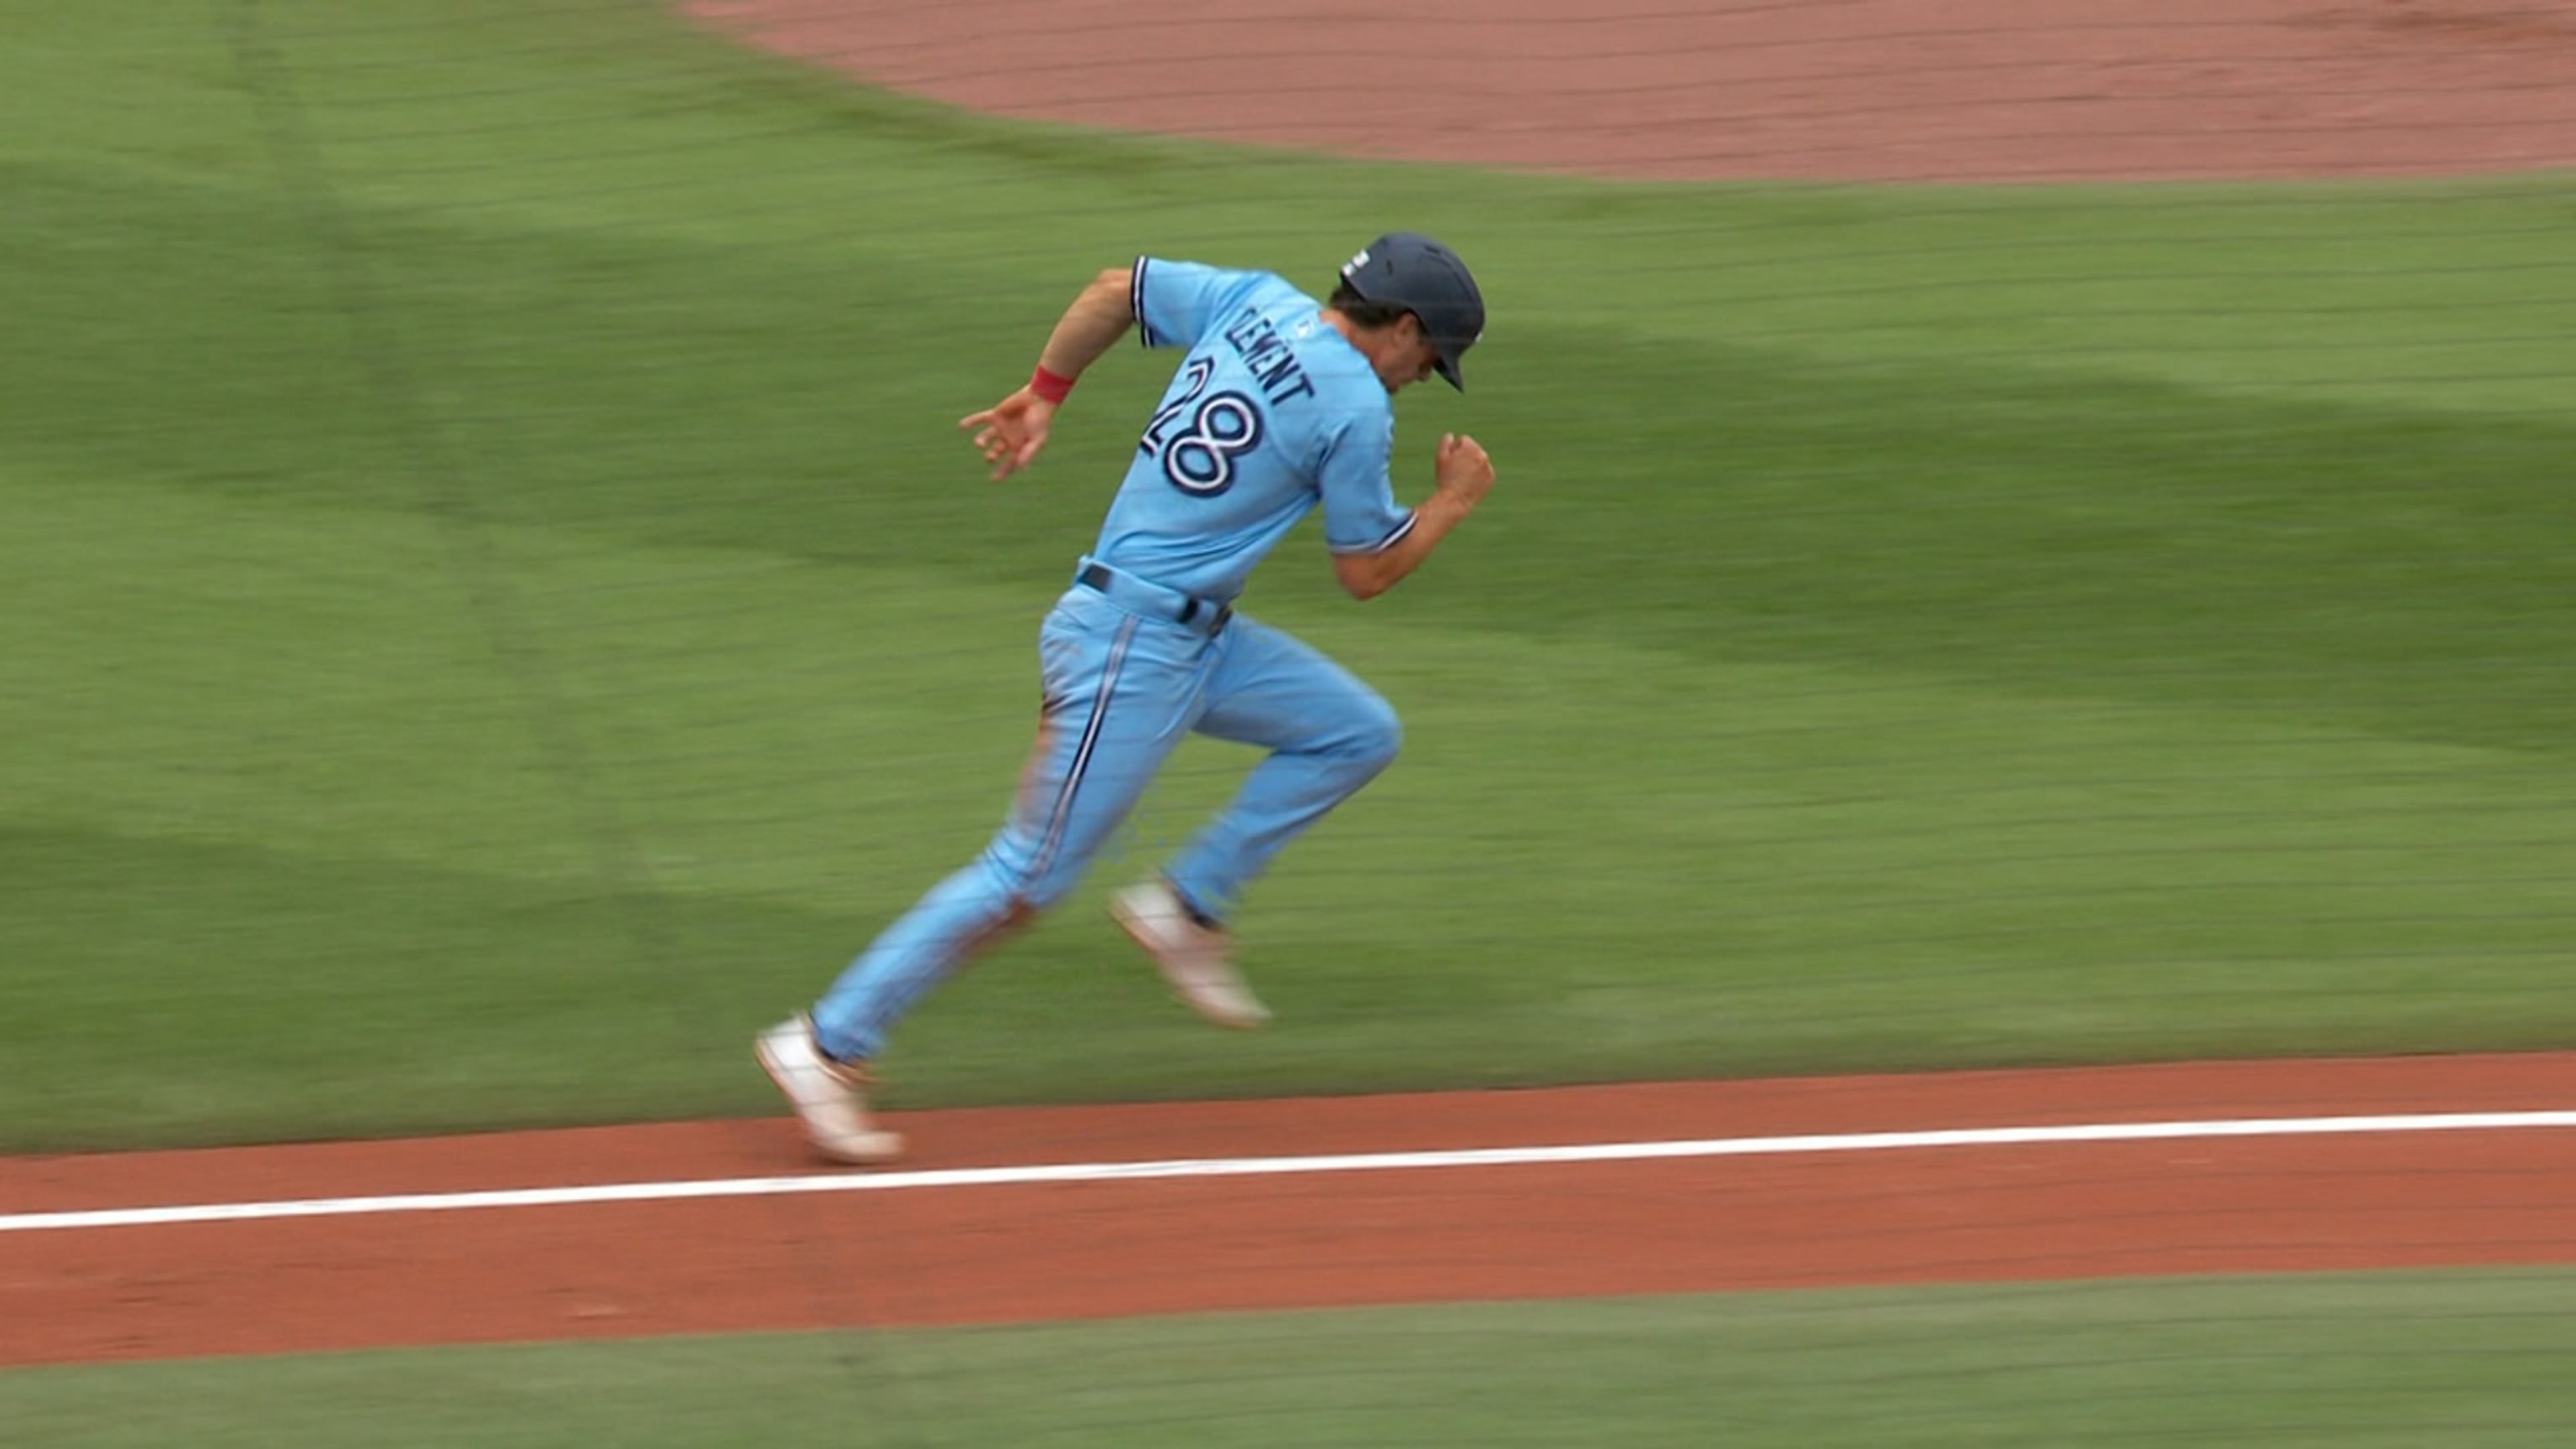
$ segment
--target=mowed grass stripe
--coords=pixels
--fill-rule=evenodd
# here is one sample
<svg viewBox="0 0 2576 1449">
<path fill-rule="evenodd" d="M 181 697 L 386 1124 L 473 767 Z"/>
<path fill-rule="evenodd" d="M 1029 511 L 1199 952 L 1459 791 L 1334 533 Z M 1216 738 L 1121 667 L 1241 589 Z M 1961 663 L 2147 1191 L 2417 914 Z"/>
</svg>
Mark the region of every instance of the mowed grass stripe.
<svg viewBox="0 0 2576 1449">
<path fill-rule="evenodd" d="M 1138 250 L 1274 266 L 1319 285 L 1353 241 L 1401 220 L 1457 239 L 1496 303 L 1473 395 L 1407 397 L 1401 486 L 1418 492 L 1437 432 L 1472 428 L 1505 465 L 1495 502 L 1399 595 L 1361 610 L 1335 597 L 1312 534 L 1292 538 L 1248 604 L 1345 658 L 1405 712 L 1408 757 L 1265 881 L 1242 932 L 1282 1031 L 1212 1041 L 1163 1004 L 1087 896 L 929 1005 L 887 1063 L 895 1103 L 1173 1096 L 2161 1057 L 2565 1045 L 2576 870 L 2576 581 L 2565 553 L 2576 271 L 2559 253 L 2564 177 L 2396 186 L 2019 190 L 1604 186 L 1289 159 L 984 123 L 730 51 L 646 5 L 276 0 L 257 9 L 281 64 L 257 94 L 216 15 L 100 6 L 46 12 L 0 60 L 0 181 L 10 196 L 0 453 L 0 757 L 0 948 L 25 966 L 1 1028 L 0 1145 L 102 1146 L 775 1110 L 740 1041 L 811 994 L 881 922 L 972 851 L 998 816 L 1029 729 L 1032 626 L 1089 536 L 1167 361 L 1120 351 L 1089 378 L 1042 477 L 987 487 L 950 425 L 1014 380 L 1072 286 Z M 1240 752 L 1191 748 L 1103 872 L 1141 870 L 1229 791 Z M 260 104 L 292 106 L 312 155 L 279 152 Z"/>
</svg>

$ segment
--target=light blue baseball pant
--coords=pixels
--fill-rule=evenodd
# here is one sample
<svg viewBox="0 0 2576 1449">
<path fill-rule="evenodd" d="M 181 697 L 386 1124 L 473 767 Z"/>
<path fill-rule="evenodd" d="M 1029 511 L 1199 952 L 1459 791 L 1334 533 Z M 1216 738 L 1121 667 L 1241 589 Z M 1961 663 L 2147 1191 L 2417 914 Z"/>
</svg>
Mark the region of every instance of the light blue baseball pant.
<svg viewBox="0 0 2576 1449">
<path fill-rule="evenodd" d="M 1057 601 L 1040 630 L 1043 708 L 1038 738 L 1006 822 L 978 859 L 933 888 L 853 961 L 811 1010 L 817 1040 L 836 1059 L 862 1060 L 876 1055 L 892 1025 L 939 981 L 1070 892 L 1181 740 L 1191 732 L 1270 749 L 1231 802 L 1163 872 L 1191 907 L 1221 920 L 1283 847 L 1389 766 L 1401 742 L 1394 710 L 1369 687 L 1319 652 L 1281 631 L 1238 616 L 1210 627 L 1176 622 L 1168 603 L 1183 597 L 1119 575 L 1112 596 L 1078 585 Z"/>
</svg>

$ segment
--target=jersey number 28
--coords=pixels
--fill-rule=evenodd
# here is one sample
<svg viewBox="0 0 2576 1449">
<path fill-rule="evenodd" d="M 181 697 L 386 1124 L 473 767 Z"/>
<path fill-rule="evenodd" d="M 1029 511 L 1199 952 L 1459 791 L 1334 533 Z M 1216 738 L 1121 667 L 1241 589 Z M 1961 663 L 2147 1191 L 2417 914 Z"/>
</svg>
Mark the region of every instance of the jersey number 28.
<svg viewBox="0 0 2576 1449">
<path fill-rule="evenodd" d="M 1182 392 L 1151 418 L 1139 443 L 1140 451 L 1159 460 L 1167 478 L 1176 488 L 1198 497 L 1224 493 L 1234 482 L 1235 459 L 1259 445 L 1265 432 L 1260 407 L 1246 395 L 1229 390 L 1202 397 L 1214 372 L 1214 362 L 1202 359 L 1192 362 L 1184 373 Z"/>
</svg>

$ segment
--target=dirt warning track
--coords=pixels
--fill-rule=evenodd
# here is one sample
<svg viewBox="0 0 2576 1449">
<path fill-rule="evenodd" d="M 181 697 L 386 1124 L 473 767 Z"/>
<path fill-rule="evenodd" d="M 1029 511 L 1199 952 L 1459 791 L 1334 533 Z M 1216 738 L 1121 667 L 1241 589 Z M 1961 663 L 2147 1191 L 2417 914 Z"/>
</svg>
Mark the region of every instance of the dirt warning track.
<svg viewBox="0 0 2576 1449">
<path fill-rule="evenodd" d="M 2576 1054 L 1629 1086 L 1342 1099 L 905 1114 L 921 1155 L 896 1171 L 859 1175 L 810 1166 L 788 1122 L 746 1121 L 220 1151 L 0 1160 L 0 1363 L 22 1364 L 437 1343 L 860 1326 L 913 1326 L 1461 1300 L 2153 1274 L 2576 1262 Z"/>
<path fill-rule="evenodd" d="M 683 11 L 704 25 L 879 85 L 995 115 L 1390 159 L 1665 180 L 1774 179 L 1953 183 L 2405 176 L 2576 166 L 2576 6 L 2443 0 L 1830 0 L 1604 5 L 1567 0 L 1424 0 L 1389 8 L 1335 0 L 992 0 L 946 5 L 820 0 L 689 0 Z"/>
</svg>

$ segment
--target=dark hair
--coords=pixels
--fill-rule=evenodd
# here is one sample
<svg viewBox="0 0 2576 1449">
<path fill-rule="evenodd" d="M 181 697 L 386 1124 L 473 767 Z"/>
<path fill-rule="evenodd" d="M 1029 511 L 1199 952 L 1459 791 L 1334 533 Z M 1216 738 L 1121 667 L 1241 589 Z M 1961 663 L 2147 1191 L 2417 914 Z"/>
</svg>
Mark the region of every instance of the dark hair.
<svg viewBox="0 0 2576 1449">
<path fill-rule="evenodd" d="M 1375 330 L 1393 325 L 1404 317 L 1413 314 L 1411 308 L 1370 301 L 1362 296 L 1345 280 L 1337 285 L 1327 304 L 1330 309 L 1342 314 L 1362 329 Z"/>
</svg>

